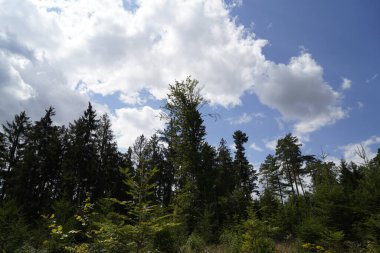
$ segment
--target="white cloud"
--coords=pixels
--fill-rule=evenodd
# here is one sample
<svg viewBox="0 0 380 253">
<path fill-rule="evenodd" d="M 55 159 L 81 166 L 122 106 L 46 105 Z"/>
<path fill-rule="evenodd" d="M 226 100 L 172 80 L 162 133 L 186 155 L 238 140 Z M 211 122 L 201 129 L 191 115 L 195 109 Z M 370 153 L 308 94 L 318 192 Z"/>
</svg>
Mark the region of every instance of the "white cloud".
<svg viewBox="0 0 380 253">
<path fill-rule="evenodd" d="M 264 150 L 260 147 L 254 142 L 250 145 L 250 147 L 251 149 L 261 152 Z"/>
<path fill-rule="evenodd" d="M 89 3 L 85 0 L 70 2 L 52 0 L 42 1 L 33 1 L 41 15 L 48 16 L 58 27 L 54 35 L 61 39 L 60 48 L 46 55 L 65 71 L 71 84 L 75 84 L 81 79 L 91 91 L 105 95 L 119 91 L 127 98 L 145 88 L 156 98 L 164 98 L 166 94 L 167 84 L 184 78 L 190 74 L 204 85 L 203 94 L 213 104 L 231 106 L 239 104 L 241 95 L 252 86 L 252 75 L 259 72 L 264 58 L 261 53 L 261 48 L 266 44 L 265 40 L 254 39 L 253 34 L 247 36 L 244 27 L 237 25 L 230 16 L 228 7 L 221 1 L 207 1 L 203 0 L 189 1 L 138 1 L 138 9 L 132 12 L 124 10 L 122 1 L 98 1 Z M 47 8 L 54 7 L 63 11 L 57 12 L 46 12 Z M 241 1 L 232 1 L 233 6 L 241 5 Z"/>
<path fill-rule="evenodd" d="M 159 115 L 161 111 L 152 108 L 147 106 L 140 108 L 125 108 L 117 109 L 114 116 L 112 117 L 112 121 L 113 129 L 115 133 L 116 139 L 120 148 L 127 148 L 133 144 L 136 138 L 142 134 L 148 137 L 152 136 L 158 130 L 162 130 L 164 127 L 164 122 L 160 120 Z"/>
<path fill-rule="evenodd" d="M 131 104 L 144 104 L 145 100 L 140 97 L 140 91 L 148 91 L 156 100 L 166 97 L 168 83 L 183 79 L 190 75 L 199 80 L 203 88 L 202 92 L 212 105 L 233 106 L 241 104 L 241 97 L 244 93 L 253 91 L 259 98 L 262 103 L 280 112 L 285 120 L 294 122 L 296 133 L 307 134 L 346 116 L 346 112 L 339 106 L 339 94 L 324 81 L 322 67 L 316 63 L 310 54 L 303 52 L 300 56 L 292 58 L 288 64 L 277 64 L 266 59 L 261 51 L 268 41 L 256 38 L 250 30 L 237 23 L 230 13 L 230 7 L 242 5 L 240 0 L 232 1 L 232 5 L 227 5 L 221 0 L 204 0 L 182 1 L 173 0 L 139 1 L 131 8 L 124 9 L 123 1 L 100 0 L 96 1 L 81 0 L 73 1 L 47 0 L 16 0 L 12 1 L 0 0 L 2 8 L 0 15 L 0 50 L 3 67 L 1 71 L 11 76 L 14 81 L 9 89 L 18 89 L 11 98 L 1 94 L 1 108 L 10 108 L 6 113 L 13 114 L 24 108 L 28 108 L 32 111 L 42 111 L 41 106 L 45 107 L 51 104 L 57 108 L 57 116 L 62 115 L 64 122 L 77 116 L 72 112 L 82 112 L 90 93 L 98 93 L 106 96 L 120 91 L 120 101 Z M 120 114 L 125 112 L 121 109 L 116 112 L 115 118 L 120 119 Z M 118 138 L 123 144 L 130 143 L 128 139 Z M 86 89 L 76 90 L 79 82 Z M 115 124 L 125 124 L 123 120 L 114 120 Z"/>
<path fill-rule="evenodd" d="M 324 126 L 335 123 L 338 120 L 344 118 L 347 114 L 339 104 L 340 94 L 332 89 L 323 79 L 323 68 L 317 64 L 309 53 L 302 53 L 300 56 L 292 58 L 288 65 L 269 63 L 266 71 L 266 75 L 253 87 L 261 102 L 280 112 L 285 120 L 291 121 L 295 122 L 294 130 L 296 135 L 306 135 Z"/>
<path fill-rule="evenodd" d="M 231 124 L 245 124 L 249 123 L 255 118 L 265 118 L 265 115 L 262 113 L 247 113 L 245 112 L 241 115 L 236 117 L 232 117 L 227 119 L 230 123 Z"/>
<path fill-rule="evenodd" d="M 375 74 L 370 78 L 366 80 L 366 83 L 369 83 L 373 81 L 378 77 L 378 73 Z"/>
<path fill-rule="evenodd" d="M 63 71 L 47 58 L 54 54 L 60 43 L 59 36 L 59 28 L 54 18 L 44 14 L 29 1 L 16 1 L 0 1 L 1 8 L 0 17 L 0 119 L 1 123 L 12 120 L 15 114 L 25 110 L 30 117 L 35 120 L 42 116 L 46 108 L 50 106 L 55 106 L 57 113 L 55 119 L 58 123 L 67 123 L 82 113 L 89 98 L 86 94 L 81 94 L 67 87 L 67 80 Z"/>
<path fill-rule="evenodd" d="M 341 89 L 344 90 L 350 89 L 352 84 L 352 81 L 346 78 L 343 78 L 342 80 Z"/>
<path fill-rule="evenodd" d="M 263 140 L 265 144 L 265 147 L 270 150 L 273 151 L 277 150 L 276 149 L 278 139 L 274 139 L 272 140 Z"/>
<path fill-rule="evenodd" d="M 364 107 L 364 103 L 360 101 L 358 101 L 357 104 L 359 109 L 360 109 Z"/>
<path fill-rule="evenodd" d="M 380 145 L 380 136 L 373 136 L 368 139 L 358 143 L 353 143 L 340 147 L 341 150 L 343 150 L 343 158 L 348 161 L 352 161 L 356 163 L 364 163 L 363 159 L 359 154 L 364 152 L 366 156 L 366 158 L 370 160 L 370 159 L 374 158 L 376 154 L 372 149 L 373 145 L 377 145 L 377 149 Z"/>
</svg>

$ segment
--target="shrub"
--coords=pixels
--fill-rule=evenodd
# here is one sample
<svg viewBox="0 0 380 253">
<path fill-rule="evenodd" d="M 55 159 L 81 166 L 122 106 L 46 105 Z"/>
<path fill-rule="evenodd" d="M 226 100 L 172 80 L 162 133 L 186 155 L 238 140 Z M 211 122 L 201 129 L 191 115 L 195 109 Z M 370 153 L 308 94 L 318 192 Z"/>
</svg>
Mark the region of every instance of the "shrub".
<svg viewBox="0 0 380 253">
<path fill-rule="evenodd" d="M 193 232 L 189 237 L 186 242 L 186 244 L 184 248 L 184 252 L 194 252 L 199 253 L 205 250 L 206 246 L 206 244 L 202 237 L 198 234 Z"/>
<path fill-rule="evenodd" d="M 237 231 L 239 230 L 235 230 L 229 229 L 231 230 L 224 230 L 221 235 L 220 238 L 220 242 L 223 246 L 224 250 L 225 248 L 226 253 L 238 253 L 240 252 L 241 240 L 241 232 Z"/>
</svg>

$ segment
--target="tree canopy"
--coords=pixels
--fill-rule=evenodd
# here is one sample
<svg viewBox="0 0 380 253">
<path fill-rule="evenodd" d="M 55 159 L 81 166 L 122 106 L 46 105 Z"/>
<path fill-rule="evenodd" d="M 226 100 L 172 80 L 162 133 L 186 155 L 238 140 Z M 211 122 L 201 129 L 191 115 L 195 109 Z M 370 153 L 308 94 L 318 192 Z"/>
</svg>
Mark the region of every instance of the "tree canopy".
<svg viewBox="0 0 380 253">
<path fill-rule="evenodd" d="M 298 138 L 290 133 L 279 139 L 274 153 L 268 155 L 257 169 L 248 160 L 245 147 L 250 137 L 240 129 L 231 134 L 234 147 L 233 152 L 224 138 L 215 147 L 208 143 L 204 118 L 206 114 L 203 106 L 206 102 L 196 80 L 188 78 L 170 85 L 161 117 L 165 124 L 165 129 L 150 136 L 140 135 L 131 147 L 123 152 L 118 148 L 108 114 L 98 115 L 91 102 L 79 118 L 66 126 L 54 123 L 55 110 L 50 106 L 39 120 L 32 122 L 25 111 L 15 115 L 13 121 L 3 123 L 0 133 L 0 252 L 7 252 L 367 252 L 380 252 L 380 148 L 373 160 L 363 156 L 365 163 L 359 164 L 343 160 L 338 164 L 317 158 L 312 154 L 303 154 Z"/>
</svg>

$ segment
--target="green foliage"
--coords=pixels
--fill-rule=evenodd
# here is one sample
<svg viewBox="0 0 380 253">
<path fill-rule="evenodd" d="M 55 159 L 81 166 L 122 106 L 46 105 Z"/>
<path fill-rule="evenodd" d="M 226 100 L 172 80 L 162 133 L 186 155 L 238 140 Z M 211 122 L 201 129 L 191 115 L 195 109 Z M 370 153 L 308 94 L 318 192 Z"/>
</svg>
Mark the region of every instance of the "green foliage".
<svg viewBox="0 0 380 253">
<path fill-rule="evenodd" d="M 171 228 L 167 228 L 157 232 L 154 237 L 154 241 L 153 242 L 154 248 L 160 252 L 170 253 L 174 253 L 178 251 L 177 249 L 179 248 L 178 243 L 176 240 L 177 235 L 175 234 L 175 230 Z"/>
<path fill-rule="evenodd" d="M 3 125 L 0 135 L 0 252 L 215 252 L 346 252 L 380 252 L 380 149 L 373 160 L 368 159 L 363 151 L 358 153 L 363 157 L 364 164 L 342 162 L 338 165 L 317 159 L 312 155 L 301 155 L 301 145 L 292 133 L 278 140 L 275 154 L 268 155 L 260 168 L 260 179 L 263 189 L 258 199 L 252 199 L 258 188 L 256 172 L 248 160 L 244 149 L 249 137 L 241 131 L 235 131 L 233 135 L 235 150 L 233 158 L 226 142 L 222 139 L 218 147 L 214 147 L 205 141 L 206 135 L 202 110 L 205 101 L 200 93 L 197 80 L 188 79 L 170 85 L 162 116 L 165 120 L 166 129 L 149 138 L 141 135 L 125 154 L 118 150 L 112 130 L 110 118 L 106 115 L 98 117 L 90 103 L 80 118 L 67 126 L 58 126 L 53 122 L 54 108 L 48 108 L 44 116 L 32 123 L 24 112 L 15 116 L 14 120 Z M 40 214 L 49 214 L 43 220 Z"/>
<path fill-rule="evenodd" d="M 92 227 L 92 216 L 94 205 L 91 201 L 91 199 L 88 194 L 86 198 L 76 214 L 72 217 L 57 217 L 54 213 L 47 216 L 43 216 L 47 223 L 49 234 L 49 240 L 44 240 L 43 246 L 50 252 L 86 252 L 87 248 L 88 251 L 93 238 Z M 58 202 L 57 205 L 60 206 L 65 205 L 64 202 Z M 62 210 L 60 210 L 59 214 L 62 214 Z"/>
<path fill-rule="evenodd" d="M 303 161 L 301 152 L 300 147 L 302 146 L 298 142 L 298 137 L 293 136 L 289 133 L 283 138 L 278 140 L 276 148 L 276 153 L 277 159 L 279 163 L 279 168 L 281 171 L 281 173 L 286 180 L 288 185 L 291 189 L 292 196 L 300 196 L 300 192 L 299 187 L 301 188 L 304 193 L 304 188 L 302 182 L 301 177 L 303 173 L 302 166 Z"/>
<path fill-rule="evenodd" d="M 243 224 L 244 234 L 243 232 L 242 237 L 241 252 L 248 252 L 261 253 L 268 252 L 266 253 L 274 252 L 275 242 L 269 237 L 278 229 L 272 226 L 269 222 L 260 220 L 256 217 L 256 214 L 251 212 L 249 215 L 249 217 Z"/>
<path fill-rule="evenodd" d="M 145 252 L 154 248 L 154 241 L 156 234 L 166 229 L 178 225 L 174 221 L 171 214 L 166 214 L 160 207 L 156 205 L 150 200 L 150 196 L 154 194 L 155 183 L 151 183 L 157 171 L 156 169 L 148 170 L 143 167 L 138 167 L 134 176 L 126 169 L 121 171 L 125 176 L 124 182 L 129 188 L 128 195 L 132 197 L 130 201 L 122 201 L 114 198 L 108 199 L 115 204 L 124 207 L 125 212 L 121 213 L 113 212 L 109 214 L 104 218 L 96 223 L 97 228 L 95 232 L 97 244 L 111 252 L 123 250 L 129 250 L 135 252 Z"/>
<path fill-rule="evenodd" d="M 236 228 L 234 229 L 225 229 L 222 233 L 220 237 L 220 242 L 226 252 L 227 253 L 238 253 L 240 252 L 242 237 L 242 231 L 239 230 L 241 229 Z"/>
<path fill-rule="evenodd" d="M 22 217 L 20 210 L 16 205 L 14 201 L 10 201 L 3 203 L 0 207 L 0 252 L 13 252 L 21 246 L 25 242 L 30 239 L 30 235 L 27 229 L 27 225 Z"/>
<path fill-rule="evenodd" d="M 193 252 L 198 253 L 203 252 L 206 248 L 206 243 L 200 235 L 194 232 L 188 238 L 184 247 L 182 251 L 185 252 Z"/>
<path fill-rule="evenodd" d="M 318 219 L 315 217 L 308 217 L 302 222 L 298 228 L 297 234 L 299 239 L 305 242 L 320 245 L 327 249 L 338 250 L 342 248 L 342 242 L 344 235 L 342 231 L 335 231 L 325 226 L 320 219 Z M 320 250 L 321 253 L 325 251 Z"/>
</svg>

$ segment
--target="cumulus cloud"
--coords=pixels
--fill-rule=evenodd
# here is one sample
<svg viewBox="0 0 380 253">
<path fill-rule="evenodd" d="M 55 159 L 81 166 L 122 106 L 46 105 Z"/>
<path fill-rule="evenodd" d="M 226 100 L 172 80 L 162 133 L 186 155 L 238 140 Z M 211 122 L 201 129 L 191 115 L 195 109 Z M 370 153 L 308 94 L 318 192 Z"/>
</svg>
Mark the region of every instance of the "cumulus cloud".
<svg viewBox="0 0 380 253">
<path fill-rule="evenodd" d="M 380 142 L 380 136 L 373 136 L 369 138 L 368 139 L 358 143 L 353 143 L 340 147 L 340 148 L 343 152 L 343 157 L 345 160 L 354 162 L 359 164 L 364 162 L 362 155 L 365 154 L 365 157 L 369 160 L 375 157 L 376 153 L 372 148 L 375 145 L 379 146 Z"/>
<path fill-rule="evenodd" d="M 120 148 L 127 148 L 131 146 L 134 142 L 137 137 L 143 134 L 147 137 L 149 137 L 154 134 L 158 130 L 162 130 L 164 127 L 164 122 L 160 120 L 159 115 L 161 111 L 152 108 L 148 106 L 145 106 L 141 108 L 125 108 L 117 109 L 114 116 L 112 116 L 112 121 L 113 129 L 115 133 L 116 139 Z"/>
<path fill-rule="evenodd" d="M 326 125 L 332 124 L 346 116 L 346 113 L 339 104 L 340 94 L 332 89 L 323 79 L 323 69 L 312 57 L 310 53 L 302 53 L 300 56 L 292 58 L 288 64 L 276 64 L 272 62 L 268 63 L 266 74 L 254 87 L 254 91 L 258 96 L 261 102 L 280 112 L 285 120 L 291 121 L 295 122 L 294 130 L 297 135 L 306 135 Z"/>
<path fill-rule="evenodd" d="M 346 112 L 339 105 L 339 94 L 323 80 L 323 68 L 306 52 L 292 58 L 288 64 L 278 64 L 266 59 L 261 49 L 269 42 L 257 38 L 250 30 L 237 23 L 230 13 L 231 8 L 241 5 L 241 1 L 232 1 L 228 4 L 221 0 L 174 1 L 170 0 L 144 1 L 112 1 L 104 0 L 92 1 L 84 0 L 70 1 L 48 0 L 12 1 L 0 0 L 2 8 L 0 12 L 0 69 L 2 81 L 1 106 L 13 114 L 23 107 L 35 112 L 51 104 L 57 107 L 57 116 L 62 115 L 62 120 L 67 121 L 73 112 L 81 112 L 92 93 L 107 95 L 118 93 L 121 101 L 127 104 L 143 105 L 147 100 L 140 96 L 144 90 L 157 100 L 166 97 L 167 84 L 191 76 L 199 80 L 203 86 L 202 93 L 211 104 L 229 107 L 241 104 L 241 96 L 247 92 L 256 94 L 262 103 L 280 112 L 284 120 L 294 122 L 295 131 L 301 134 L 307 134 L 346 116 Z M 123 108 L 115 111 L 114 124 L 125 124 L 121 116 L 133 109 Z M 125 145 L 131 141 L 121 136 L 118 140 Z M 120 126 L 115 126 L 121 135 Z M 6 97 L 7 92 L 13 94 Z"/>
<path fill-rule="evenodd" d="M 37 119 L 43 115 L 44 109 L 52 105 L 56 108 L 57 113 L 56 120 L 60 123 L 67 123 L 80 114 L 84 109 L 88 100 L 88 96 L 83 94 L 79 94 L 75 91 L 68 88 L 65 73 L 60 69 L 49 59 L 55 52 L 58 48 L 59 40 L 59 29 L 54 18 L 41 12 L 35 5 L 28 1 L 16 1 L 0 1 L 2 8 L 0 12 L 0 109 L 0 119 L 2 123 L 13 119 L 14 114 L 18 113 L 25 110 L 32 119 Z"/>
<path fill-rule="evenodd" d="M 344 90 L 350 89 L 352 84 L 352 81 L 346 78 L 342 78 L 342 80 L 341 89 Z"/>
<path fill-rule="evenodd" d="M 190 74 L 204 84 L 203 93 L 210 103 L 226 106 L 232 106 L 240 103 L 240 96 L 252 86 L 252 75 L 259 72 L 264 58 L 261 53 L 262 47 L 266 44 L 265 40 L 254 39 L 253 34 L 247 36 L 244 27 L 239 25 L 230 17 L 229 8 L 223 1 L 206 1 L 202 0 L 192 1 L 138 1 L 138 5 L 131 11 L 120 1 L 99 1 L 89 4 L 85 0 L 72 2 L 49 0 L 51 1 L 32 1 L 42 14 L 54 20 L 58 27 L 56 36 L 62 39 L 59 50 L 51 56 L 57 65 L 64 69 L 71 84 L 76 84 L 80 79 L 93 92 L 105 95 L 119 91 L 126 97 L 131 98 L 131 94 L 136 94 L 143 89 L 147 90 L 156 98 L 165 98 L 167 84 L 176 80 L 181 80 Z M 239 5 L 239 1 L 233 1 L 233 6 Z M 60 11 L 49 11 L 54 7 Z"/>
</svg>

